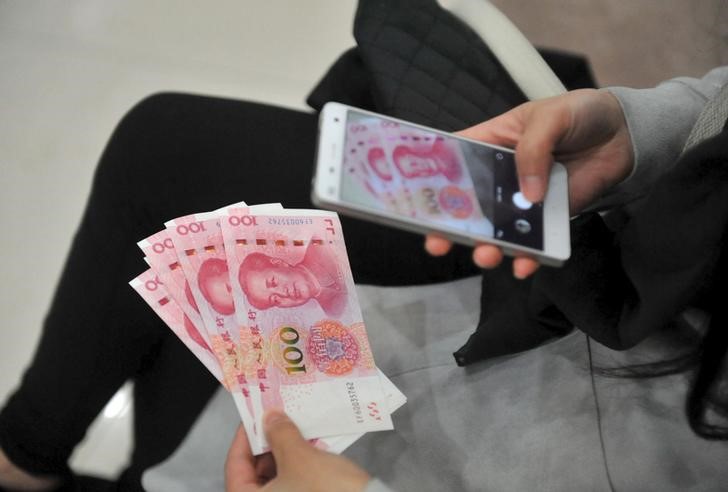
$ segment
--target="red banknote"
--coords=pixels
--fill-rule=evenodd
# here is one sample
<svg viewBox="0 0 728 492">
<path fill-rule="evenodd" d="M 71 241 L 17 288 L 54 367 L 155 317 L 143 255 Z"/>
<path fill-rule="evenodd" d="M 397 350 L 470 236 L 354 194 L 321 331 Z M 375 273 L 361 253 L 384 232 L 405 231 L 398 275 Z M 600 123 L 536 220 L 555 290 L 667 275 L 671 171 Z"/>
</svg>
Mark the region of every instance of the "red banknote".
<svg viewBox="0 0 728 492">
<path fill-rule="evenodd" d="M 338 215 L 318 210 L 285 210 L 278 204 L 247 207 L 240 203 L 211 212 L 190 215 L 168 221 L 164 230 L 139 242 L 151 269 L 129 282 L 168 326 L 231 393 L 242 419 L 254 454 L 261 454 L 268 446 L 260 431 L 264 412 L 272 408 L 283 409 L 297 424 L 304 435 L 323 449 L 339 453 L 366 432 L 392 429 L 391 413 L 407 399 L 376 367 L 358 302 Z"/>
</svg>

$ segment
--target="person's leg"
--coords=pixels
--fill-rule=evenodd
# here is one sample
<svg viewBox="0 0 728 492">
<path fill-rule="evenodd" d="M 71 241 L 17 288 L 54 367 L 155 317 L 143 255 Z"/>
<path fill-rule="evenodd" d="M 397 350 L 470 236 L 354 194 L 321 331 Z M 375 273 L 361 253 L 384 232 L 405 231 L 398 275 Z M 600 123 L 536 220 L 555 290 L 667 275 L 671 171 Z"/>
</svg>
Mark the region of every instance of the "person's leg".
<svg viewBox="0 0 728 492">
<path fill-rule="evenodd" d="M 135 427 L 135 449 L 127 479 L 136 480 L 143 469 L 163 459 L 173 451 L 217 384 L 161 323 L 126 283 L 146 268 L 135 242 L 162 228 L 165 220 L 190 213 L 214 209 L 243 199 L 251 204 L 278 201 L 287 207 L 312 207 L 309 199 L 317 126 L 316 115 L 238 101 L 171 94 L 150 97 L 133 109 L 119 125 L 101 159 L 86 212 L 71 251 L 36 354 L 20 386 L 0 414 L 0 446 L 18 467 L 34 474 L 65 473 L 68 456 L 100 409 L 126 379 L 136 375 L 138 410 Z M 420 236 L 342 217 L 352 269 L 358 282 L 390 285 L 442 281 L 475 273 L 468 253 L 464 249 L 444 258 L 431 258 L 424 252 Z"/>
<path fill-rule="evenodd" d="M 277 202 L 288 208 L 312 208 L 310 197 L 317 133 L 317 114 L 227 99 L 168 94 L 154 97 L 144 102 L 136 111 L 148 113 L 119 147 L 120 158 L 127 161 L 130 148 L 147 147 L 133 155 L 137 187 L 132 200 L 137 209 L 146 210 L 144 220 L 152 215 L 169 219 L 180 215 L 214 209 L 227 204 L 243 200 L 250 204 Z M 355 282 L 385 285 L 402 285 L 440 282 L 478 273 L 472 262 L 469 248 L 455 246 L 452 254 L 436 258 L 425 253 L 423 236 L 343 216 L 341 220 Z M 161 222 L 149 228 L 161 228 Z"/>
<path fill-rule="evenodd" d="M 146 268 L 135 242 L 158 229 L 164 216 L 154 214 L 153 200 L 141 200 L 138 194 L 140 180 L 146 179 L 144 172 L 135 165 L 135 152 L 154 143 L 134 135 L 134 129 L 143 127 L 143 121 L 148 115 L 143 103 L 127 115 L 118 127 L 98 166 L 86 211 L 74 240 L 34 357 L 15 393 L 11 395 L 0 413 L 0 446 L 7 460 L 5 471 L 0 470 L 0 484 L 9 487 L 31 482 L 26 475 L 66 477 L 69 473 L 67 460 L 74 447 L 84 437 L 87 427 L 122 383 L 146 369 L 161 350 L 177 341 L 126 283 Z M 192 406 L 209 396 L 216 382 L 209 376 L 205 385 L 191 385 L 186 404 Z M 196 361 L 188 361 L 193 373 L 198 371 Z"/>
</svg>

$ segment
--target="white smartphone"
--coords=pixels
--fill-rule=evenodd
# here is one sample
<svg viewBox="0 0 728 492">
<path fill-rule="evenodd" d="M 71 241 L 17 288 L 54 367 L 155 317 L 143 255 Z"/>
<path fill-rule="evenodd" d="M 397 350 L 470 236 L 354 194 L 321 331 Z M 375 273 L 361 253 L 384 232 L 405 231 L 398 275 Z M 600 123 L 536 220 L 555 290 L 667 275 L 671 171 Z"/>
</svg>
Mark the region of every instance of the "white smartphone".
<svg viewBox="0 0 728 492">
<path fill-rule="evenodd" d="M 419 233 L 437 233 L 469 246 L 483 241 L 501 247 L 506 255 L 526 254 L 545 264 L 559 266 L 570 256 L 570 245 L 567 176 L 565 168 L 557 162 L 553 167 L 545 200 L 538 204 L 530 203 L 519 190 L 513 151 L 408 122 L 337 103 L 327 103 L 321 112 L 315 174 L 313 182 L 312 199 L 317 206 L 333 210 L 359 218 Z"/>
</svg>

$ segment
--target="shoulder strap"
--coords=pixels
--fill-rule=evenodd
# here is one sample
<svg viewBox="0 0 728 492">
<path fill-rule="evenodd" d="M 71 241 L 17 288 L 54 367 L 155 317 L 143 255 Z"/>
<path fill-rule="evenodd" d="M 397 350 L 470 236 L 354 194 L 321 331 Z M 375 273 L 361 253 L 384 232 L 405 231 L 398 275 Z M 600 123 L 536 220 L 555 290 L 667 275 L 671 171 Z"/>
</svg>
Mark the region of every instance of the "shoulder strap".
<svg viewBox="0 0 728 492">
<path fill-rule="evenodd" d="M 461 20 L 466 23 L 480 36 L 525 95 L 531 100 L 554 96 L 566 92 L 565 87 L 533 46 L 513 23 L 499 10 L 487 0 L 458 0 L 453 2 L 449 10 Z"/>
</svg>

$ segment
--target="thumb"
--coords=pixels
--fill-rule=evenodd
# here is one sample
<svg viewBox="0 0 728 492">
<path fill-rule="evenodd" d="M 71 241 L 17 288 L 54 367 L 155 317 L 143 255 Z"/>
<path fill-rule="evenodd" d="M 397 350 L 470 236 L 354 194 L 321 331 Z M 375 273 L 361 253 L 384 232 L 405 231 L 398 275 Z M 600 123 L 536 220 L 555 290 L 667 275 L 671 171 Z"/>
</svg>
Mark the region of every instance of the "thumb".
<svg viewBox="0 0 728 492">
<path fill-rule="evenodd" d="M 570 128 L 571 123 L 570 112 L 564 106 L 550 100 L 537 101 L 529 107 L 524 116 L 524 131 L 515 148 L 515 156 L 520 188 L 528 200 L 535 203 L 543 201 L 548 183 L 550 171 L 553 164 L 553 155 L 555 148 Z"/>
<path fill-rule="evenodd" d="M 265 415 L 263 425 L 264 431 L 277 465 L 279 469 L 284 466 L 287 456 L 291 455 L 296 456 L 301 449 L 310 447 L 295 424 L 283 411 L 277 410 L 271 410 Z"/>
</svg>

